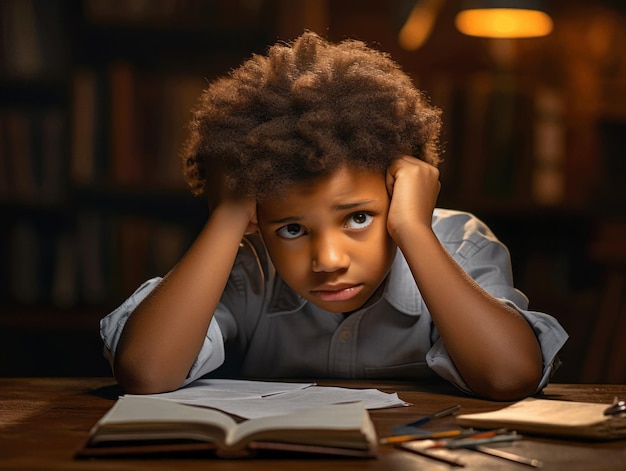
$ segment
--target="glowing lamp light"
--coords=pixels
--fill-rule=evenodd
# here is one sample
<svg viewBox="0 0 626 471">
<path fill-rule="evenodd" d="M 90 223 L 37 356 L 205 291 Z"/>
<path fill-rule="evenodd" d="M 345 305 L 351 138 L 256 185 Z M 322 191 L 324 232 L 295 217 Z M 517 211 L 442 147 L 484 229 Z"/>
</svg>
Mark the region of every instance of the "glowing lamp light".
<svg viewBox="0 0 626 471">
<path fill-rule="evenodd" d="M 480 1 L 465 1 L 462 9 L 455 18 L 455 24 L 458 30 L 467 35 L 492 38 L 518 38 L 539 37 L 549 35 L 553 28 L 553 21 L 543 8 L 540 1 L 506 0 L 486 0 Z"/>
</svg>

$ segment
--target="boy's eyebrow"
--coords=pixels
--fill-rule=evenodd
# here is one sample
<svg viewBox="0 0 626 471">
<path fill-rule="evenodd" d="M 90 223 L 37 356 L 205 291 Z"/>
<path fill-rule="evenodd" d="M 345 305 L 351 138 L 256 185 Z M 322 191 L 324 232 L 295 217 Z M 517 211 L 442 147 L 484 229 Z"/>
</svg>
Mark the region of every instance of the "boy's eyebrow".
<svg viewBox="0 0 626 471">
<path fill-rule="evenodd" d="M 337 204 L 332 206 L 332 209 L 335 210 L 339 211 L 353 209 L 357 207 L 363 206 L 374 202 L 374 200 L 361 200 L 363 201 L 352 202 L 354 203 Z"/>
<path fill-rule="evenodd" d="M 350 203 L 332 205 L 332 209 L 335 211 L 343 211 L 348 210 L 367 205 L 371 203 L 375 202 L 375 200 L 364 200 Z M 300 222 L 304 218 L 296 216 L 290 216 L 288 217 L 282 218 L 266 221 L 270 224 L 281 224 L 296 223 Z"/>
<path fill-rule="evenodd" d="M 266 221 L 270 224 L 281 224 L 294 223 L 298 223 L 303 218 L 297 217 L 290 217 L 292 216 L 273 220 Z"/>
</svg>

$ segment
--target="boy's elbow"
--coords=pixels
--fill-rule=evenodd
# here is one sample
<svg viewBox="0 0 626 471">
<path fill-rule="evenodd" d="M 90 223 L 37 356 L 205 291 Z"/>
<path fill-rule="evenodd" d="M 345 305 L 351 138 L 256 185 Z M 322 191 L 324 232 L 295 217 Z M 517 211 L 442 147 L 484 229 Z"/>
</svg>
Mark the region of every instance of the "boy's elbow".
<svg viewBox="0 0 626 471">
<path fill-rule="evenodd" d="M 128 361 L 123 358 L 116 356 L 113 369 L 115 378 L 122 389 L 129 394 L 155 394 L 167 392 L 175 390 L 181 387 L 184 379 L 173 378 L 171 374 L 167 374 L 162 368 L 151 366 L 141 365 L 137 365 L 135 361 Z"/>
<path fill-rule="evenodd" d="M 532 395 L 536 391 L 538 384 L 538 380 L 526 381 L 516 380 L 518 381 L 495 381 L 485 385 L 476 391 L 478 395 L 486 399 L 496 401 L 515 401 L 520 400 Z"/>
<path fill-rule="evenodd" d="M 493 372 L 485 376 L 473 389 L 476 394 L 486 399 L 497 401 L 517 401 L 532 395 L 537 391 L 541 378 L 541 369 L 530 367 L 523 370 L 510 370 L 503 372 Z"/>
<path fill-rule="evenodd" d="M 175 390 L 179 387 L 169 385 L 158 380 L 143 377 L 139 378 L 135 376 L 116 375 L 116 380 L 124 392 L 128 394 L 135 394 L 139 395 L 164 393 Z"/>
</svg>

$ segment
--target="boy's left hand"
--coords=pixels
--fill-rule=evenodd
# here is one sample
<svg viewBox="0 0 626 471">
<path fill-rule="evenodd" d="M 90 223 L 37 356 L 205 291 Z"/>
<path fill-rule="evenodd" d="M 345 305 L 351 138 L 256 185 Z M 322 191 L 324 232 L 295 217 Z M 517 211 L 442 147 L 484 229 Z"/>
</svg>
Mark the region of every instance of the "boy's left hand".
<svg viewBox="0 0 626 471">
<path fill-rule="evenodd" d="M 423 225 L 430 228 L 432 223 L 432 217 L 441 185 L 439 179 L 440 171 L 435 167 L 414 157 L 403 155 L 394 160 L 388 169 L 386 175 L 386 181 L 387 189 L 391 198 L 387 221 L 387 227 L 390 234 L 394 239 L 401 234 L 403 230 L 416 225 Z"/>
</svg>

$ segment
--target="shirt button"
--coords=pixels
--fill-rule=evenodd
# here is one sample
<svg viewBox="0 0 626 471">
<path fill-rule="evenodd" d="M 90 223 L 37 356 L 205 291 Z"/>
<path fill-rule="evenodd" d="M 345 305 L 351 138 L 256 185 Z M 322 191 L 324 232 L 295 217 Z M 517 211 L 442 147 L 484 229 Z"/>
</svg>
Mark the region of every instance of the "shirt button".
<svg viewBox="0 0 626 471">
<path fill-rule="evenodd" d="M 352 333 L 349 331 L 344 331 L 340 334 L 339 341 L 342 343 L 347 343 L 351 341 L 352 337 Z"/>
</svg>

